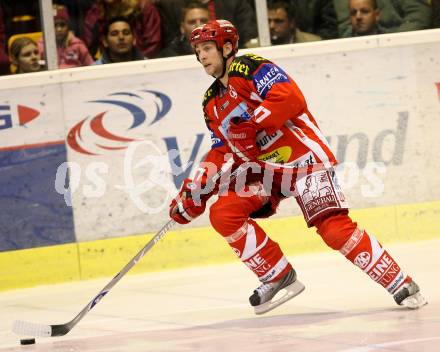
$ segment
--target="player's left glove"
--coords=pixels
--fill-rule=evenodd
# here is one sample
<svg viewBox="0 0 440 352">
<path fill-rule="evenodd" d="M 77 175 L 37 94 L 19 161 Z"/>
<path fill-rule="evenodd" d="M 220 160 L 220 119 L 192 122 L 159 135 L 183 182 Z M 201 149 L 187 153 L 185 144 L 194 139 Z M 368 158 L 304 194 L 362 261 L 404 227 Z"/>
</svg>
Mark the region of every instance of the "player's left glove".
<svg viewBox="0 0 440 352">
<path fill-rule="evenodd" d="M 198 192 L 198 185 L 190 179 L 185 179 L 180 190 L 178 195 L 171 202 L 169 210 L 169 214 L 172 219 L 181 224 L 186 224 L 190 222 L 197 217 L 201 215 L 205 211 L 207 198 L 203 196 L 199 196 L 199 199 L 193 199 L 194 192 Z"/>
<path fill-rule="evenodd" d="M 249 161 L 256 160 L 260 152 L 260 151 L 256 143 L 256 138 L 258 127 L 258 125 L 251 120 L 244 120 L 239 117 L 233 117 L 230 121 L 228 132 L 228 138 L 233 147 L 234 151 L 241 159 L 245 161 Z"/>
</svg>

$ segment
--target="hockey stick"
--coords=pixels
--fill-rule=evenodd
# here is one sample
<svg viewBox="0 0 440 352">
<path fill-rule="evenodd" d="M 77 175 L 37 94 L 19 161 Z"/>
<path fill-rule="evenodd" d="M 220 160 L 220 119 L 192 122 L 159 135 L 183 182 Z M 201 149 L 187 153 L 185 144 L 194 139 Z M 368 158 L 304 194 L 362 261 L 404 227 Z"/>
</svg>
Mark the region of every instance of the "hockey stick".
<svg viewBox="0 0 440 352">
<path fill-rule="evenodd" d="M 21 335 L 40 337 L 61 336 L 65 335 L 93 308 L 132 267 L 137 264 L 140 259 L 176 224 L 174 220 L 170 219 L 156 234 L 124 267 L 80 312 L 77 316 L 68 323 L 56 325 L 47 325 L 28 322 L 19 320 L 14 322 L 13 329 L 14 333 Z"/>
<path fill-rule="evenodd" d="M 141 259 L 157 242 L 163 238 L 166 234 L 176 223 L 171 218 L 154 236 L 123 268 L 77 315 L 74 319 L 64 324 L 52 325 L 48 325 L 29 322 L 19 320 L 14 322 L 12 330 L 15 334 L 38 337 L 46 337 L 63 336 L 70 332 L 71 329 L 109 292 L 132 267 L 138 263 Z M 211 183 L 214 183 L 229 169 L 233 162 L 231 157 L 223 166 L 211 179 Z M 246 169 L 239 167 L 233 172 L 231 174 L 227 182 L 220 184 L 219 188 L 225 187 L 230 181 L 234 179 Z"/>
</svg>

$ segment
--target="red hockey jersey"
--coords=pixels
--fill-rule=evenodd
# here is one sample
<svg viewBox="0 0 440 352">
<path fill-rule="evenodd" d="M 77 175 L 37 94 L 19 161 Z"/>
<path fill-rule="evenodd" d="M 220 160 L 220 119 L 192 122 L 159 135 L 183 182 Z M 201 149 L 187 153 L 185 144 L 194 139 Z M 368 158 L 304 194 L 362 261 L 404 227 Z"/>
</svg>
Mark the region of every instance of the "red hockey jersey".
<svg viewBox="0 0 440 352">
<path fill-rule="evenodd" d="M 261 151 L 258 159 L 265 165 L 271 165 L 277 168 L 288 168 L 293 169 L 319 164 L 326 168 L 336 164 L 336 160 L 326 140 L 309 110 L 303 95 L 293 79 L 278 66 L 268 60 L 253 54 L 248 54 L 234 59 L 228 70 L 229 80 L 226 88 L 217 79 L 206 92 L 204 97 L 203 106 L 205 121 L 211 134 L 212 147 L 205 160 L 213 162 L 218 166 L 224 162 L 223 154 L 233 151 L 228 142 L 228 129 L 231 118 L 238 116 L 246 120 L 251 119 L 262 128 L 257 135 L 257 145 Z"/>
</svg>

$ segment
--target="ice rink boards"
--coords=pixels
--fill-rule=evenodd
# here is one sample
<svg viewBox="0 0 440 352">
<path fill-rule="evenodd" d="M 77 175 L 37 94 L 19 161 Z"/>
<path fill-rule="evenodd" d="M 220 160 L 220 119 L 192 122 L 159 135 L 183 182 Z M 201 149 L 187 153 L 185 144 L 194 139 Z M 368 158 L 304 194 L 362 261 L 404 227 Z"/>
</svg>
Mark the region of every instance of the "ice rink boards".
<svg viewBox="0 0 440 352">
<path fill-rule="evenodd" d="M 80 352 L 211 351 L 271 352 L 294 351 L 318 352 L 423 351 L 440 352 L 440 287 L 439 263 L 440 239 L 386 246 L 402 267 L 412 274 L 430 304 L 420 310 L 410 311 L 396 306 L 390 295 L 342 257 L 339 253 L 331 252 L 290 257 L 298 273 L 299 278 L 306 286 L 304 293 L 264 316 L 255 316 L 246 299 L 258 284 L 254 276 L 240 263 L 126 276 L 66 337 L 38 338 L 35 345 L 19 346 L 19 337 L 11 332 L 12 321 L 17 319 L 46 324 L 64 323 L 72 319 L 110 279 L 103 279 L 9 291 L 0 294 L 0 351 Z"/>
</svg>

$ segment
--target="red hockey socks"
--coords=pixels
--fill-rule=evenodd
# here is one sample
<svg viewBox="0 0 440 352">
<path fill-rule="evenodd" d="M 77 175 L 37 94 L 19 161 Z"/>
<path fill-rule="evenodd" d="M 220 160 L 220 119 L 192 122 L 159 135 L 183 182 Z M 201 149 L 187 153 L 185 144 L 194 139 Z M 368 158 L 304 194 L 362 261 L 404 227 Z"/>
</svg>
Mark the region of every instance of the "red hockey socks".
<svg viewBox="0 0 440 352">
<path fill-rule="evenodd" d="M 225 196 L 220 196 L 216 203 L 211 206 L 210 213 L 210 217 L 211 223 L 215 230 L 223 236 L 232 248 L 236 254 L 257 276 L 261 282 L 269 282 L 278 280 L 290 271 L 292 267 L 285 257 L 277 243 L 270 239 L 264 231 L 256 222 L 249 218 L 249 214 L 257 210 L 261 207 L 262 203 L 260 198 L 256 196 L 246 197 L 240 197 L 233 192 Z"/>
<path fill-rule="evenodd" d="M 350 238 L 340 250 L 340 251 L 346 258 L 359 267 L 375 281 L 387 289 L 389 293 L 394 294 L 397 290 L 404 282 L 407 276 L 400 268 L 396 262 L 391 256 L 380 244 L 375 237 L 362 230 L 356 229 Z"/>
<path fill-rule="evenodd" d="M 401 286 L 405 282 L 411 281 L 410 277 L 404 273 L 396 262 L 386 250 L 381 245 L 374 236 L 369 234 L 364 230 L 360 230 L 347 214 L 339 214 L 331 215 L 325 219 L 316 223 L 317 230 L 327 244 L 332 248 L 341 252 L 347 259 L 360 268 L 375 281 L 384 287 L 389 293 L 394 294 Z"/>
<path fill-rule="evenodd" d="M 247 220 L 238 231 L 231 235 L 224 237 L 237 255 L 247 267 L 255 273 L 261 282 L 268 282 L 278 280 L 286 274 L 292 267 L 283 254 L 278 244 L 269 238 L 262 228 L 254 220 Z"/>
</svg>

